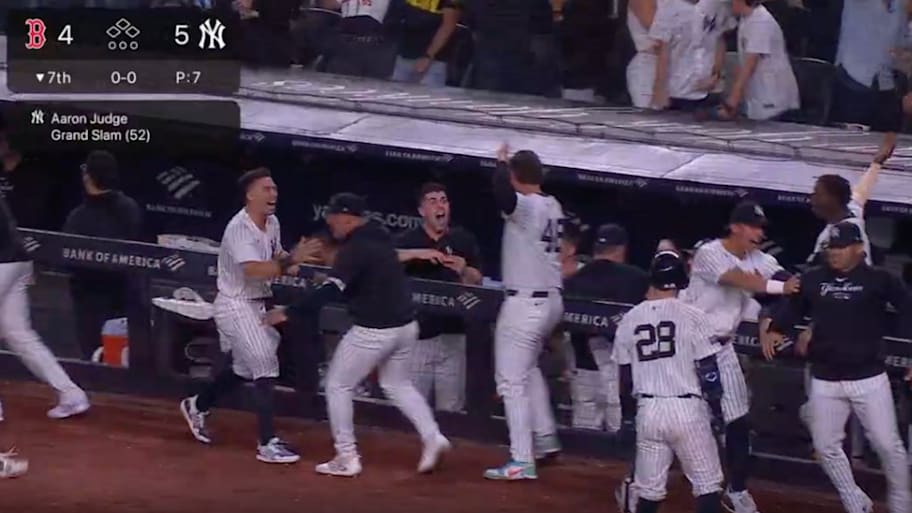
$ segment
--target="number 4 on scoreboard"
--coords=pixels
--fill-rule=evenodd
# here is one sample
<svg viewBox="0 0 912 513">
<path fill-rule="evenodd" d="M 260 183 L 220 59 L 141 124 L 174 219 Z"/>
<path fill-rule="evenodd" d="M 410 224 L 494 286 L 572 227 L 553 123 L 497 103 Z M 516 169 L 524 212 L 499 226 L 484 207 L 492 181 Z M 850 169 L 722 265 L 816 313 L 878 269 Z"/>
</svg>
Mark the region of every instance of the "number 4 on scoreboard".
<svg viewBox="0 0 912 513">
<path fill-rule="evenodd" d="M 63 28 L 58 35 L 57 41 L 63 43 L 67 45 L 71 45 L 74 40 L 72 33 L 72 27 L 70 24 L 66 24 Z"/>
</svg>

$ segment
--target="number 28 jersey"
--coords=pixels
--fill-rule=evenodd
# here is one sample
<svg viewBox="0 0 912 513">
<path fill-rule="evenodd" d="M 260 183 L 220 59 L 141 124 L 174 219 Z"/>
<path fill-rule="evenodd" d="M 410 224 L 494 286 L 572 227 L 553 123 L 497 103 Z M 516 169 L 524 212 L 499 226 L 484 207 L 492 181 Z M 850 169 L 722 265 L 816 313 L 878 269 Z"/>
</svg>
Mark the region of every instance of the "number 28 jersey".
<svg viewBox="0 0 912 513">
<path fill-rule="evenodd" d="M 705 319 L 705 313 L 675 298 L 655 300 L 646 300 L 627 312 L 618 326 L 612 355 L 619 365 L 631 365 L 633 381 L 633 391 L 635 395 L 645 394 L 660 397 L 674 397 L 687 394 L 702 395 L 695 362 L 718 352 L 720 347 L 712 341 L 713 333 Z"/>
<path fill-rule="evenodd" d="M 505 214 L 505 221 L 502 243 L 502 282 L 507 289 L 526 290 L 544 290 L 560 288 L 562 284 L 560 260 L 560 244 L 564 215 L 560 203 L 552 196 L 541 194 L 522 195 L 517 193 L 516 209 L 510 214 Z"/>
</svg>

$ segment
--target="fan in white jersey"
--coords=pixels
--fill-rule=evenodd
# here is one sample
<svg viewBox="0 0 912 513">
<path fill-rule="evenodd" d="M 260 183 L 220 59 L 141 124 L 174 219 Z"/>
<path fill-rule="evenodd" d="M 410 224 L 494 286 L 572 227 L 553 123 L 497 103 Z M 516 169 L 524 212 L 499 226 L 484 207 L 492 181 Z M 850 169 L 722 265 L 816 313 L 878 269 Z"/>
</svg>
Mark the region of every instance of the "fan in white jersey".
<svg viewBox="0 0 912 513">
<path fill-rule="evenodd" d="M 716 513 L 721 511 L 720 495 L 723 478 L 714 432 L 720 434 L 724 428 L 721 401 L 723 394 L 716 357 L 721 347 L 713 341 L 713 330 L 705 321 L 705 313 L 677 298 L 678 291 L 687 286 L 688 280 L 685 263 L 675 251 L 661 251 L 654 257 L 650 272 L 650 288 L 644 301 L 626 313 L 617 328 L 613 354 L 620 368 L 620 385 L 624 408 L 624 431 L 628 435 L 635 415 L 636 456 L 633 482 L 618 492 L 618 500 L 636 497 L 635 511 L 629 499 L 619 505 L 623 513 L 656 513 L 665 496 L 668 473 L 676 455 L 693 488 L 697 513 Z"/>
<path fill-rule="evenodd" d="M 661 0 L 658 4 L 655 16 L 649 31 L 649 37 L 655 41 L 657 54 L 651 105 L 653 109 L 678 108 L 685 108 L 696 105 L 708 96 L 703 83 L 706 77 L 701 75 L 698 63 L 700 62 L 699 51 L 702 34 L 696 28 L 703 23 L 693 0 Z"/>
<path fill-rule="evenodd" d="M 721 80 L 727 48 L 724 35 L 728 32 L 737 28 L 737 21 L 732 12 L 730 0 L 697 0 L 696 9 L 699 19 L 696 29 L 699 33 L 696 63 L 701 80 L 700 88 L 710 93 L 720 93 L 722 84 Z"/>
<path fill-rule="evenodd" d="M 508 158 L 508 149 L 505 144 L 498 152 L 498 165 L 493 181 L 495 200 L 505 220 L 501 253 L 503 282 L 506 296 L 499 312 L 495 332 L 495 377 L 498 394 L 502 397 L 509 431 L 511 459 L 503 466 L 486 470 L 484 476 L 489 479 L 502 480 L 537 479 L 535 461 L 558 452 L 560 448 L 547 385 L 538 366 L 538 361 L 545 341 L 560 320 L 563 313 L 560 243 L 564 216 L 560 203 L 553 197 L 544 194 L 540 188 L 545 176 L 542 163 L 534 152 L 525 149 Z"/>
<path fill-rule="evenodd" d="M 731 341 L 755 294 L 777 295 L 795 293 L 798 288 L 798 278 L 790 277 L 772 256 L 758 249 L 764 238 L 764 228 L 767 222 L 763 209 L 754 202 L 746 201 L 737 205 L 732 212 L 726 237 L 702 244 L 696 251 L 691 267 L 691 283 L 681 296 L 688 302 L 706 313 L 706 320 L 722 345 L 719 355 L 719 366 L 725 392 L 722 403 L 726 426 L 726 457 L 729 485 L 726 495 L 736 513 L 757 513 L 757 508 L 746 487 L 750 454 L 749 432 L 750 426 L 747 415 L 749 411 L 749 393 L 741 367 Z"/>
<path fill-rule="evenodd" d="M 737 115 L 739 107 L 743 101 L 748 118 L 756 120 L 766 120 L 776 118 L 791 110 L 800 109 L 800 96 L 797 82 L 786 47 L 784 36 L 778 23 L 762 4 L 762 0 L 732 0 L 732 10 L 740 19 L 738 29 L 738 50 L 740 65 L 727 99 L 721 104 L 716 113 L 719 119 L 732 119 Z"/>
</svg>

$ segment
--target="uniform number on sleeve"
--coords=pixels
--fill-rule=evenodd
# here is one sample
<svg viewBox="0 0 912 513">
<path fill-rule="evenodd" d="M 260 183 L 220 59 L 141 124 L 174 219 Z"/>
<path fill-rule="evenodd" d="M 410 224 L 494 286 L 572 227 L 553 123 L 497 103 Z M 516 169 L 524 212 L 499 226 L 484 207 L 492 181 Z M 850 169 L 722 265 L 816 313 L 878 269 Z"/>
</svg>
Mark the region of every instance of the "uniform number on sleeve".
<svg viewBox="0 0 912 513">
<path fill-rule="evenodd" d="M 655 325 L 649 324 L 643 324 L 636 327 L 634 332 L 636 339 L 636 348 L 639 361 L 644 362 L 665 358 L 669 358 L 675 356 L 675 345 L 676 325 L 670 321 L 662 321 Z"/>
<path fill-rule="evenodd" d="M 560 249 L 560 241 L 563 230 L 563 226 L 560 219 L 549 219 L 544 229 L 542 236 L 540 240 L 545 244 L 545 251 L 548 253 L 557 253 Z"/>
</svg>

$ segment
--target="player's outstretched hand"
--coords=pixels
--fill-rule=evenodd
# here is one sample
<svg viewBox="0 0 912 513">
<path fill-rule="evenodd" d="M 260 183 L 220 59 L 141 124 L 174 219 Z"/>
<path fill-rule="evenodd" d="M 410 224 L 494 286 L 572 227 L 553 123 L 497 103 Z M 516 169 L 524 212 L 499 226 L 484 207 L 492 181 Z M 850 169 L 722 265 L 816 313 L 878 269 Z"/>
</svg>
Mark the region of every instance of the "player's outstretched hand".
<svg viewBox="0 0 912 513">
<path fill-rule="evenodd" d="M 497 160 L 501 162 L 508 162 L 509 158 L 509 145 L 504 142 L 498 149 L 496 155 Z"/>
<path fill-rule="evenodd" d="M 796 293 L 800 292 L 800 280 L 798 276 L 792 276 L 785 282 L 784 286 L 783 293 L 787 295 Z"/>
<path fill-rule="evenodd" d="M 263 323 L 267 325 L 274 326 L 286 322 L 288 318 L 284 307 L 276 307 L 265 314 L 263 319 Z"/>
<path fill-rule="evenodd" d="M 322 241 L 316 238 L 309 238 L 302 237 L 293 249 L 291 254 L 292 260 L 296 263 L 312 263 L 319 260 L 322 248 Z"/>
<path fill-rule="evenodd" d="M 760 337 L 763 356 L 768 360 L 772 360 L 775 356 L 777 347 L 783 344 L 785 338 L 783 334 L 775 332 L 767 332 L 766 334 Z"/>
<path fill-rule="evenodd" d="M 451 269 L 457 273 L 462 276 L 467 264 L 466 259 L 457 255 L 443 255 L 443 259 L 442 262 L 444 266 Z"/>
</svg>

